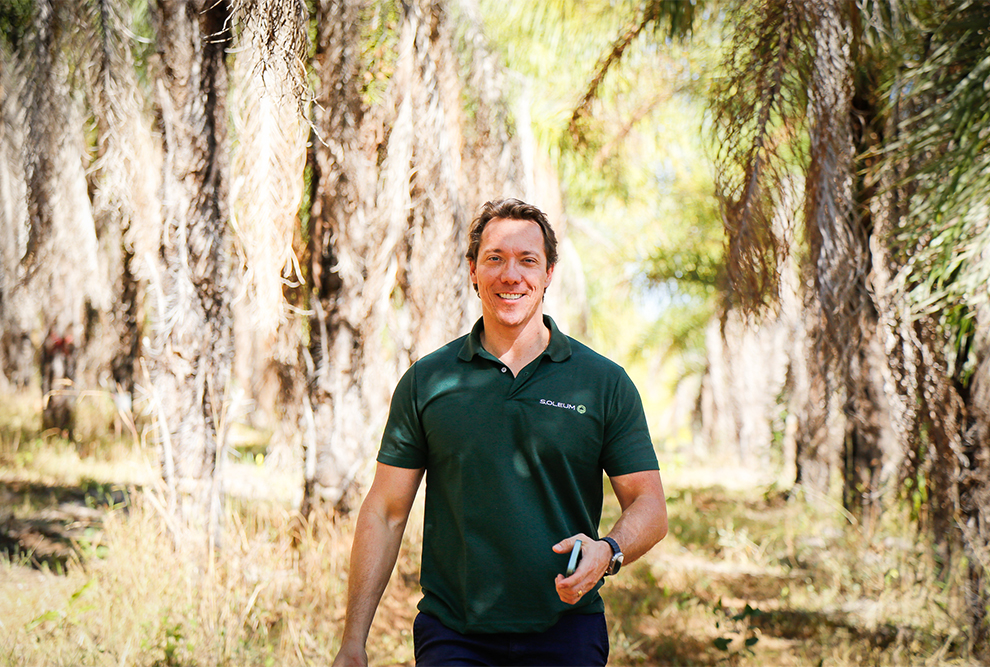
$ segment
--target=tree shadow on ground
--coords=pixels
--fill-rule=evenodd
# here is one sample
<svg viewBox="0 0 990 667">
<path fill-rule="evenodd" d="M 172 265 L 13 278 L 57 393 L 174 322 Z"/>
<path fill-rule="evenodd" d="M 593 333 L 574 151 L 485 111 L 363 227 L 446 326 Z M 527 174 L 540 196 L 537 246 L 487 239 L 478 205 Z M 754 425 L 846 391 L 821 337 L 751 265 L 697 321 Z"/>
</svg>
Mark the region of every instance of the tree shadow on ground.
<svg viewBox="0 0 990 667">
<path fill-rule="evenodd" d="M 721 597 L 715 602 L 693 592 L 671 590 L 644 576 L 640 570 L 634 580 L 604 591 L 613 625 L 613 635 L 621 638 L 620 645 L 614 647 L 620 654 L 618 664 L 641 664 L 671 667 L 699 665 L 738 664 L 744 653 L 753 659 L 753 664 L 795 665 L 800 664 L 818 664 L 825 656 L 826 647 L 841 643 L 863 664 L 898 664 L 898 656 L 935 652 L 941 647 L 953 653 L 965 647 L 955 645 L 951 637 L 931 634 L 923 629 L 886 622 L 869 627 L 848 613 L 798 609 L 759 610 L 761 603 L 770 600 L 764 596 L 723 606 Z M 751 580 L 735 591 L 723 588 L 726 595 L 753 587 Z M 753 638 L 751 647 L 744 650 L 745 638 Z M 766 586 L 756 586 L 758 591 L 765 592 Z"/>
<path fill-rule="evenodd" d="M 22 562 L 35 568 L 45 568 L 55 572 L 65 572 L 67 563 L 73 559 L 83 559 L 99 541 L 104 514 L 110 508 L 127 508 L 135 489 L 85 480 L 78 486 L 54 485 L 25 481 L 0 481 L 0 553 L 4 553 L 11 562 Z"/>
</svg>

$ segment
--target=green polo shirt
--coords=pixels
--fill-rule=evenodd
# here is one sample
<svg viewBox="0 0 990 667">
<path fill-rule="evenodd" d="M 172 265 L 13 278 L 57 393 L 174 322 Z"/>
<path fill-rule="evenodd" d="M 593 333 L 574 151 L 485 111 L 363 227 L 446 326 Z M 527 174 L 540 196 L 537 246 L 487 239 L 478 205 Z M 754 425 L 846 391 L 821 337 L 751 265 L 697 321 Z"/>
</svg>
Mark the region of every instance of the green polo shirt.
<svg viewBox="0 0 990 667">
<path fill-rule="evenodd" d="M 564 613 L 599 613 L 605 609 L 597 588 L 572 607 L 558 598 L 553 579 L 566 568 L 568 556 L 554 553 L 551 545 L 579 531 L 597 538 L 603 500 L 603 471 L 612 476 L 659 469 L 638 391 L 621 367 L 560 332 L 551 318 L 543 317 L 552 335 L 547 349 L 516 376 L 481 345 L 482 320 L 467 334 L 416 362 L 399 381 L 393 396 L 388 420 L 377 461 L 386 465 L 427 470 L 421 582 L 424 596 L 418 608 L 460 633 L 540 632 L 554 625 Z"/>
</svg>

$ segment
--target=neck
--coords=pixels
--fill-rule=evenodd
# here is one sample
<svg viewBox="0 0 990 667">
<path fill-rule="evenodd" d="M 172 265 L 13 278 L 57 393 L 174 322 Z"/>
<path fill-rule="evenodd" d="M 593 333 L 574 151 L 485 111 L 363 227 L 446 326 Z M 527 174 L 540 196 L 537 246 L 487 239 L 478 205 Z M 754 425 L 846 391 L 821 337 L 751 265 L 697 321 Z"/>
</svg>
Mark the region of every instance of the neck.
<svg viewBox="0 0 990 667">
<path fill-rule="evenodd" d="M 483 347 L 494 356 L 507 365 L 515 375 L 542 353 L 549 343 L 550 337 L 550 331 L 543 321 L 542 315 L 534 318 L 518 329 L 505 330 L 497 325 L 490 326 L 489 319 L 485 317 L 485 326 L 481 339 Z"/>
</svg>

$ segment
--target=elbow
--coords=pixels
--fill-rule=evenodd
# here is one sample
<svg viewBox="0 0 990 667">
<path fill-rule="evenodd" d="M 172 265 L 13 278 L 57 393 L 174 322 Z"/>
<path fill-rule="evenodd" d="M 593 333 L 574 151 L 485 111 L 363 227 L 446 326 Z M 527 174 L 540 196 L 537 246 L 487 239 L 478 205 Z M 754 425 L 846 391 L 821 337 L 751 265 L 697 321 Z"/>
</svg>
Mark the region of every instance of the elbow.
<svg viewBox="0 0 990 667">
<path fill-rule="evenodd" d="M 666 537 L 668 533 L 668 522 L 667 518 L 666 513 L 663 513 L 660 518 L 657 525 L 657 544 Z"/>
<path fill-rule="evenodd" d="M 657 514 L 656 529 L 656 543 L 658 543 L 667 536 L 669 527 L 667 510 L 665 501 L 661 499 Z"/>
</svg>

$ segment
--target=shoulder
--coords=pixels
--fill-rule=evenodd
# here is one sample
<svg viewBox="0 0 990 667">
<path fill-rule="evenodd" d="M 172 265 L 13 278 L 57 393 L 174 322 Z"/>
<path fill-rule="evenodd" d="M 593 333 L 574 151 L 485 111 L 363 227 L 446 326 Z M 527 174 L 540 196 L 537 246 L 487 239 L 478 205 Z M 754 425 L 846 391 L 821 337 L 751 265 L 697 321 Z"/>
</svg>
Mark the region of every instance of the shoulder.
<svg viewBox="0 0 990 667">
<path fill-rule="evenodd" d="M 560 369 L 566 371 L 567 376 L 589 388 L 595 387 L 605 404 L 610 406 L 638 404 L 641 400 L 638 389 L 632 379 L 621 365 L 589 347 L 573 339 L 570 339 L 572 353 Z"/>
<path fill-rule="evenodd" d="M 609 377 L 628 377 L 623 367 L 607 357 L 597 352 L 588 346 L 568 336 L 568 340 L 571 347 L 571 355 L 567 361 L 581 367 L 601 373 Z"/>
<path fill-rule="evenodd" d="M 456 370 L 460 364 L 458 355 L 467 337 L 466 335 L 454 340 L 413 362 L 403 375 L 399 382 L 400 385 L 416 385 L 422 387 L 429 384 L 440 376 L 445 376 Z"/>
<path fill-rule="evenodd" d="M 457 360 L 459 353 L 463 346 L 468 336 L 465 335 L 453 340 L 421 358 L 412 364 L 412 368 L 416 368 L 420 372 L 429 371 L 438 368 L 448 367 L 452 363 Z"/>
</svg>

